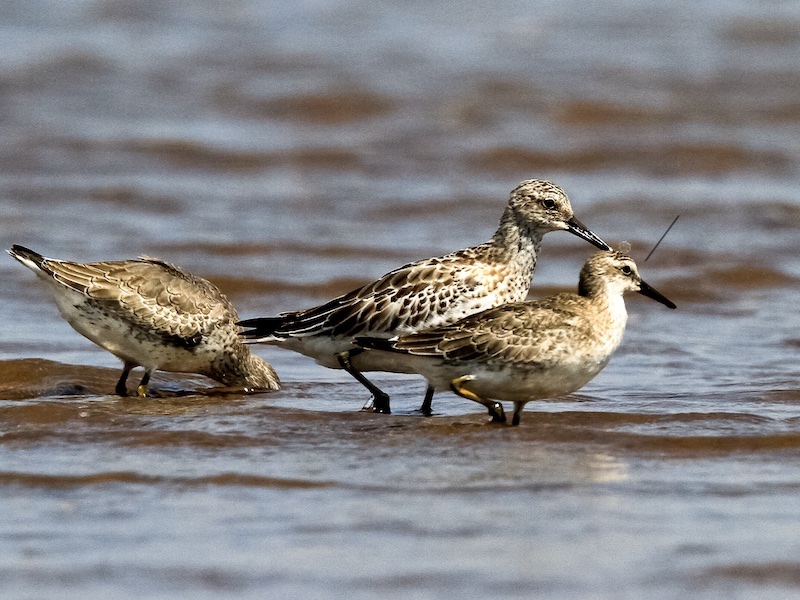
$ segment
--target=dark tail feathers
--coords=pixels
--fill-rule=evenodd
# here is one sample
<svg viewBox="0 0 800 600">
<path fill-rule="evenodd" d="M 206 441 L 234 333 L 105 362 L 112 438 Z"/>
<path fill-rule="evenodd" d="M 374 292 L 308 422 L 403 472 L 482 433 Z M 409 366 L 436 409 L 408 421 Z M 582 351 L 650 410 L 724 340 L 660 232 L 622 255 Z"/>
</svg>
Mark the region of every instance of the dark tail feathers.
<svg viewBox="0 0 800 600">
<path fill-rule="evenodd" d="M 277 330 L 287 323 L 284 317 L 279 317 L 267 317 L 248 319 L 237 322 L 239 326 L 250 329 L 240 333 L 246 339 L 256 339 L 275 335 Z"/>
<path fill-rule="evenodd" d="M 44 257 L 36 252 L 20 245 L 15 244 L 7 251 L 13 258 L 20 258 L 28 260 L 39 266 L 44 262 Z"/>
</svg>

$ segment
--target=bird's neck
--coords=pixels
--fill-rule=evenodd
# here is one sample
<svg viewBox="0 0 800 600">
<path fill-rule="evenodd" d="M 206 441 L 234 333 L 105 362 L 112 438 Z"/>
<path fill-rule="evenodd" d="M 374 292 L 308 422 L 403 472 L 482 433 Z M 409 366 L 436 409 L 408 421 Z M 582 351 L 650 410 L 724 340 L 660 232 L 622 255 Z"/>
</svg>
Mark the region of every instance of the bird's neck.
<svg viewBox="0 0 800 600">
<path fill-rule="evenodd" d="M 579 284 L 578 295 L 587 299 L 597 313 L 606 316 L 598 321 L 613 329 L 624 330 L 627 320 L 627 312 L 623 296 L 618 290 L 611 289 L 600 279 L 587 278 L 582 276 Z"/>
<path fill-rule="evenodd" d="M 494 245 L 502 252 L 506 253 L 508 262 L 516 262 L 527 274 L 530 279 L 536 266 L 536 259 L 540 249 L 543 235 L 541 231 L 520 222 L 511 208 L 507 207 L 501 219 L 499 226 L 490 243 Z"/>
</svg>

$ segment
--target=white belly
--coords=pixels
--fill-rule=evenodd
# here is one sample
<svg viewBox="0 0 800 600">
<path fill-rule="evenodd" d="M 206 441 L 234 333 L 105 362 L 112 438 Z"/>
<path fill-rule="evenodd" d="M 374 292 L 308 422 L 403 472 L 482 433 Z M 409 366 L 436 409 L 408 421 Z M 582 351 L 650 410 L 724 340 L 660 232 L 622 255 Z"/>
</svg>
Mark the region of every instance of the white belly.
<svg viewBox="0 0 800 600">
<path fill-rule="evenodd" d="M 200 373 L 208 370 L 210 362 L 208 349 L 202 345 L 192 348 L 186 348 L 163 342 L 161 338 L 86 302 L 85 296 L 76 292 L 60 288 L 60 294 L 56 296 L 56 303 L 62 316 L 79 333 L 124 361 L 148 368 L 156 368 L 167 371 Z"/>
<path fill-rule="evenodd" d="M 612 353 L 605 353 L 600 356 L 571 361 L 563 361 L 540 369 L 526 365 L 506 365 L 501 369 L 481 364 L 447 364 L 440 359 L 377 351 L 374 353 L 384 356 L 387 361 L 394 360 L 393 368 L 394 372 L 415 372 L 421 374 L 438 390 L 450 390 L 451 381 L 464 377 L 472 378 L 462 383 L 463 387 L 486 399 L 526 402 L 539 399 L 551 398 L 577 391 L 597 375 L 607 365 Z"/>
</svg>

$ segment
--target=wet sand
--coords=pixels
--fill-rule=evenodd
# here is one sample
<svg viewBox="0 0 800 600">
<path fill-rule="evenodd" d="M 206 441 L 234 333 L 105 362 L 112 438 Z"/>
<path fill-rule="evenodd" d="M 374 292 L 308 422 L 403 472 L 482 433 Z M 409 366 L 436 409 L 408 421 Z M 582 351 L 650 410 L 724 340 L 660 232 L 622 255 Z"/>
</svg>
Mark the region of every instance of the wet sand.
<svg viewBox="0 0 800 600">
<path fill-rule="evenodd" d="M 63 322 L 45 288 L 9 257 L 0 261 L 0 547 L 0 596 L 12 598 L 480 598 L 782 598 L 800 596 L 800 366 L 800 210 L 799 11 L 793 6 L 563 4 L 530 7 L 511 2 L 469 7 L 451 2 L 393 6 L 351 1 L 334 5 L 239 2 L 226 6 L 104 0 L 86 3 L 39 0 L 0 7 L 0 220 L 5 248 L 19 242 L 49 256 L 84 261 L 158 256 L 217 283 L 245 319 L 310 306 L 359 286 L 401 264 L 484 241 L 493 233 L 510 191 L 522 178 L 550 178 L 568 191 L 578 218 L 611 244 L 629 241 L 644 278 L 679 305 L 675 312 L 641 297 L 628 298 L 630 320 L 623 345 L 604 371 L 576 395 L 528 404 L 520 428 L 489 425 L 481 407 L 446 393 L 436 394 L 433 418 L 417 414 L 425 383 L 412 375 L 373 374 L 392 399 L 392 416 L 358 412 L 368 395 L 353 379 L 278 348 L 255 348 L 279 371 L 285 389 L 271 394 L 231 394 L 201 376 L 157 373 L 151 385 L 158 398 L 121 398 L 111 395 L 122 366 Z M 531 296 L 572 289 L 591 248 L 563 233 L 546 236 Z M 677 214 L 680 220 L 648 263 L 643 258 Z"/>
</svg>

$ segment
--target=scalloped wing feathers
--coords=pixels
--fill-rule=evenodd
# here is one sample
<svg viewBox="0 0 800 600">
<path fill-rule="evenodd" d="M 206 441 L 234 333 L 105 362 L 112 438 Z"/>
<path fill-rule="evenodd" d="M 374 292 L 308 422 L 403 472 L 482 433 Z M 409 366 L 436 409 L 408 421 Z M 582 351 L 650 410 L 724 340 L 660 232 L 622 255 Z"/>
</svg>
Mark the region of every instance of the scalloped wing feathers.
<svg viewBox="0 0 800 600">
<path fill-rule="evenodd" d="M 392 271 L 374 282 L 334 299 L 323 305 L 306 310 L 281 315 L 281 321 L 253 319 L 241 324 L 260 327 L 250 337 L 269 335 L 281 336 L 326 335 L 345 338 L 375 334 L 384 335 L 388 332 L 407 332 L 441 325 L 475 311 L 475 303 L 485 301 L 490 292 L 499 287 L 508 285 L 506 272 L 510 269 L 505 263 L 465 260 L 465 252 L 479 256 L 486 249 L 475 247 L 442 257 L 413 262 Z M 455 314 L 463 308 L 463 314 Z"/>
<path fill-rule="evenodd" d="M 536 363 L 543 362 L 555 346 L 563 344 L 566 337 L 577 337 L 589 335 L 585 319 L 581 319 L 577 307 L 581 300 L 570 294 L 561 294 L 536 303 L 520 303 L 504 305 L 470 316 L 453 325 L 403 336 L 393 343 L 396 350 L 411 354 L 427 356 L 437 356 L 449 361 L 473 361 L 505 363 Z M 533 329 L 531 323 L 537 324 Z"/>
<path fill-rule="evenodd" d="M 191 346 L 199 344 L 204 336 L 218 326 L 237 321 L 235 309 L 220 291 L 206 280 L 189 274 L 166 262 L 149 258 L 141 258 L 136 260 L 81 263 L 48 259 L 42 261 L 41 268 L 51 274 L 56 281 L 83 294 L 110 313 L 142 327 L 177 345 Z"/>
</svg>

